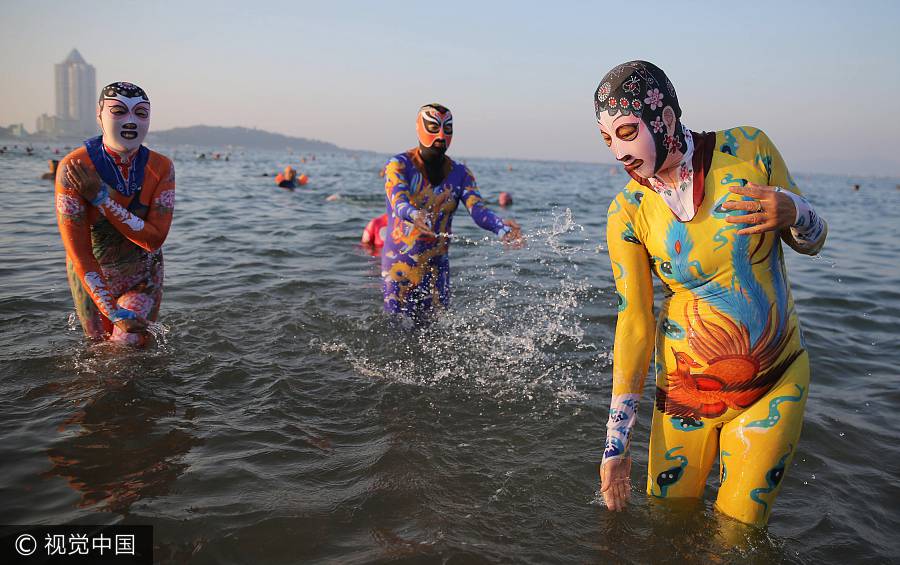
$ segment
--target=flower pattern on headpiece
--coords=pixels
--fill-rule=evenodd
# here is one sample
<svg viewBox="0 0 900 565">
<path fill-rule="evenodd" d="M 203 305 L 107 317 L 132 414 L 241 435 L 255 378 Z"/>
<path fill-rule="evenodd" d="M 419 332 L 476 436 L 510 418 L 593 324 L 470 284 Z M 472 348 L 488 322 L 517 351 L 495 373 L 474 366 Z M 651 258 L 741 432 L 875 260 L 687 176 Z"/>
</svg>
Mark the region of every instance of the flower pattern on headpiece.
<svg viewBox="0 0 900 565">
<path fill-rule="evenodd" d="M 623 87 L 625 91 L 633 95 L 637 93 L 640 83 L 639 79 L 635 76 L 633 76 L 623 83 Z"/>
<path fill-rule="evenodd" d="M 644 100 L 644 103 L 650 105 L 650 109 L 654 110 L 658 107 L 662 108 L 662 100 L 664 96 L 656 87 L 652 89 L 647 91 L 647 96 Z"/>
<path fill-rule="evenodd" d="M 680 139 L 676 136 L 667 134 L 664 138 L 664 144 L 666 148 L 670 153 L 682 149 L 682 143 Z"/>
<path fill-rule="evenodd" d="M 611 86 L 609 82 L 604 82 L 600 87 L 597 92 L 597 100 L 603 103 L 607 99 L 611 91 Z"/>
</svg>

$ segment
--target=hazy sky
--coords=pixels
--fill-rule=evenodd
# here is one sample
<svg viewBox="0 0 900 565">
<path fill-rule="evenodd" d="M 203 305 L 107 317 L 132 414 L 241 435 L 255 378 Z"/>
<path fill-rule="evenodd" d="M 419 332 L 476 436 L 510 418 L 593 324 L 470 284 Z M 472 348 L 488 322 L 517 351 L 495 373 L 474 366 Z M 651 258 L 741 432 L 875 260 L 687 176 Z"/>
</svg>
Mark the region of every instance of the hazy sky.
<svg viewBox="0 0 900 565">
<path fill-rule="evenodd" d="M 75 46 L 97 71 L 98 86 L 124 79 L 146 88 L 153 105 L 152 130 L 199 124 L 252 127 L 333 142 L 341 146 L 393 153 L 415 145 L 415 112 L 424 102 L 439 101 L 454 111 L 455 132 L 451 155 L 612 162 L 593 118 L 592 94 L 600 79 L 614 64 L 644 58 L 665 69 L 677 89 L 685 123 L 694 130 L 714 130 L 743 124 L 763 128 L 778 145 L 792 171 L 900 175 L 900 1 L 792 1 L 708 2 L 629 0 L 621 2 L 496 2 L 366 2 L 86 1 L 0 0 L 0 125 L 22 122 L 32 132 L 39 113 L 54 113 L 53 67 Z"/>
</svg>

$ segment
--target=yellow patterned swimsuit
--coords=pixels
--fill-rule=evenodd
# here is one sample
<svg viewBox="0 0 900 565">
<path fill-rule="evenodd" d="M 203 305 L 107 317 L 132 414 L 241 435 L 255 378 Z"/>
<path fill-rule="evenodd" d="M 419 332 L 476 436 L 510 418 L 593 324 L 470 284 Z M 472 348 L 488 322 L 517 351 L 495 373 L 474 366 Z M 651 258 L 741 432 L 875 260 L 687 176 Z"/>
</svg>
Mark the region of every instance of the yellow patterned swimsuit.
<svg viewBox="0 0 900 565">
<path fill-rule="evenodd" d="M 785 471 L 798 444 L 809 382 L 809 365 L 784 268 L 781 240 L 777 232 L 737 236 L 737 230 L 746 226 L 725 222 L 725 217 L 746 212 L 723 210 L 722 203 L 745 198 L 728 191 L 730 186 L 752 184 L 777 186 L 799 193 L 778 151 L 762 131 L 745 126 L 715 133 L 715 144 L 702 187 L 702 202 L 691 221 L 679 222 L 661 196 L 633 180 L 616 196 L 608 212 L 607 242 L 619 300 L 614 352 L 613 397 L 604 460 L 626 455 L 638 401 L 643 388 L 651 352 L 655 350 L 656 396 L 652 423 L 647 491 L 657 497 L 700 497 L 717 455 L 721 464 L 717 508 L 746 523 L 765 524 Z M 663 283 L 666 296 L 654 321 L 652 270 Z"/>
</svg>

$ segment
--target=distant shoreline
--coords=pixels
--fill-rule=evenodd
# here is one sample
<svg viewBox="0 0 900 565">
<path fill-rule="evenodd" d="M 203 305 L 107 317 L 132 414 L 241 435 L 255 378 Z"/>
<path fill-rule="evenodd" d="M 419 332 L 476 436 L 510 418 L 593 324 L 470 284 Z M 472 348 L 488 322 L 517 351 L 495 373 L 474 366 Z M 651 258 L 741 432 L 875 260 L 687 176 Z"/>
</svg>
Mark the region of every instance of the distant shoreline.
<svg viewBox="0 0 900 565">
<path fill-rule="evenodd" d="M 191 126 L 149 132 L 146 145 L 151 148 L 155 145 L 178 146 L 184 145 L 215 152 L 220 152 L 237 149 L 251 149 L 319 153 L 350 153 L 360 155 L 382 155 L 390 157 L 392 153 L 363 149 L 345 148 L 329 142 L 299 137 L 293 137 L 261 130 L 241 127 Z M 23 137 L 11 136 L 0 128 L 0 145 L 45 146 L 77 147 L 83 143 L 85 137 L 71 136 L 53 137 L 34 133 Z M 518 162 L 570 163 L 604 167 L 618 167 L 614 162 L 547 159 L 531 159 L 489 156 L 450 155 L 455 161 L 484 160 L 514 164 Z M 877 173 L 841 172 L 825 170 L 811 170 L 805 168 L 796 170 L 794 174 L 835 176 L 851 179 L 900 179 L 900 175 Z"/>
<path fill-rule="evenodd" d="M 253 149 L 261 149 L 327 152 L 347 152 L 362 153 L 371 151 L 347 149 L 332 143 L 314 139 L 288 136 L 263 130 L 240 127 L 227 127 L 197 125 L 149 132 L 146 145 L 160 144 L 169 145 L 188 145 L 213 148 L 234 147 Z M 87 136 L 54 136 L 37 133 L 19 137 L 0 133 L 0 139 L 6 144 L 21 144 L 26 145 L 47 144 L 80 145 Z"/>
</svg>

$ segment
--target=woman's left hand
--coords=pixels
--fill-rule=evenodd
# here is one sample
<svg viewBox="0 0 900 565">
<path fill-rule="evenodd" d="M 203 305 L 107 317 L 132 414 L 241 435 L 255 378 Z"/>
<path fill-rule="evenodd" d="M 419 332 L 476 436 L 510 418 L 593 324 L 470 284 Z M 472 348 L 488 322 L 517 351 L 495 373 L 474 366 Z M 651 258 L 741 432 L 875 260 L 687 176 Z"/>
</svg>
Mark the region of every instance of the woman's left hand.
<svg viewBox="0 0 900 565">
<path fill-rule="evenodd" d="M 86 201 L 91 202 L 97 197 L 101 185 L 101 181 L 95 170 L 90 170 L 83 166 L 80 159 L 76 159 L 67 163 L 65 172 L 67 180 Z"/>
<path fill-rule="evenodd" d="M 726 210 L 745 210 L 752 213 L 743 215 L 726 217 L 726 222 L 738 224 L 751 224 L 751 226 L 738 230 L 737 235 L 745 235 L 761 233 L 769 231 L 780 231 L 793 225 L 796 219 L 797 210 L 790 197 L 783 193 L 776 191 L 774 187 L 749 183 L 745 186 L 734 186 L 728 187 L 732 193 L 753 198 L 748 201 L 727 201 L 721 207 Z"/>
</svg>

